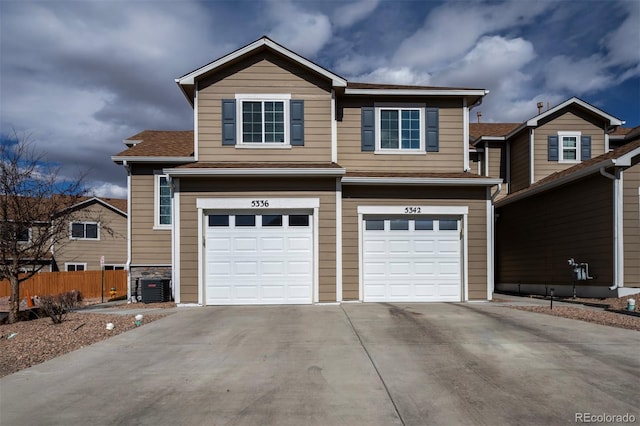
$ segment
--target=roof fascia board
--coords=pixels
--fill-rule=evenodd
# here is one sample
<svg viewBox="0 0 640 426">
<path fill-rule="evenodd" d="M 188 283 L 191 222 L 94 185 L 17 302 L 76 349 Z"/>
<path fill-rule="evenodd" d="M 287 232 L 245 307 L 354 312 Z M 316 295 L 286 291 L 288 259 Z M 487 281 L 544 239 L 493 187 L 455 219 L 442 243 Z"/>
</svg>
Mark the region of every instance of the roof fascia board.
<svg viewBox="0 0 640 426">
<path fill-rule="evenodd" d="M 345 174 L 346 170 L 342 168 L 329 168 L 325 169 L 307 168 L 192 168 L 188 169 L 180 168 L 168 168 L 163 170 L 163 173 L 168 175 L 177 177 L 200 176 L 341 176 Z"/>
<path fill-rule="evenodd" d="M 111 158 L 113 162 L 119 163 L 123 162 L 142 163 L 190 163 L 195 162 L 194 157 L 172 157 L 150 156 L 112 156 Z"/>
<path fill-rule="evenodd" d="M 95 202 L 100 204 L 105 207 L 118 213 L 127 218 L 127 213 L 110 204 L 98 197 L 92 197 L 92 198 L 68 207 L 62 210 L 64 211 L 72 209 L 80 209 L 85 207 Z"/>
<path fill-rule="evenodd" d="M 619 126 L 625 123 L 625 122 L 575 97 L 572 97 L 566 101 L 530 119 L 526 123 L 527 126 L 538 126 L 538 122 L 548 116 L 574 103 L 588 110 L 593 113 L 602 117 L 608 120 L 611 126 Z"/>
<path fill-rule="evenodd" d="M 527 189 L 520 194 L 514 194 L 514 195 L 496 202 L 496 207 L 500 207 L 538 194 L 566 184 L 597 172 L 603 167 L 608 167 L 616 164 L 612 158 L 607 160 L 594 164 L 577 172 L 567 175 L 527 191 Z"/>
<path fill-rule="evenodd" d="M 347 87 L 345 90 L 345 95 L 385 95 L 408 96 L 484 96 L 489 92 L 483 89 L 475 90 L 471 89 L 467 90 L 463 89 L 388 89 L 356 89 Z"/>
<path fill-rule="evenodd" d="M 229 54 L 182 77 L 175 79 L 176 83 L 180 85 L 193 85 L 198 77 L 213 70 L 250 52 L 263 46 L 266 46 L 302 65 L 331 80 L 334 87 L 346 87 L 347 81 L 343 78 L 329 71 L 265 37 L 263 37 Z"/>
<path fill-rule="evenodd" d="M 504 183 L 502 179 L 460 178 L 409 178 L 387 177 L 344 177 L 341 183 L 348 185 L 406 185 L 441 186 L 491 186 Z"/>
<path fill-rule="evenodd" d="M 633 157 L 640 155 L 640 147 L 637 148 L 615 159 L 614 162 L 616 166 L 625 167 L 629 167 L 632 165 L 632 161 Z"/>
</svg>

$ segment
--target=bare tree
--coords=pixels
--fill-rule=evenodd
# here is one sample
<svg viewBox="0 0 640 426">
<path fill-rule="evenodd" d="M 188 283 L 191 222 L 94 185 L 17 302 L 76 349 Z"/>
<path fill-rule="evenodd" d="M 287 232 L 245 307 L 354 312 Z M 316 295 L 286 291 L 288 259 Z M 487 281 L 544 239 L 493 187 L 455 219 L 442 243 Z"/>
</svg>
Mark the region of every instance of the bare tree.
<svg viewBox="0 0 640 426">
<path fill-rule="evenodd" d="M 69 240 L 69 219 L 73 213 L 70 207 L 85 199 L 87 194 L 84 183 L 84 174 L 72 179 L 63 178 L 60 168 L 48 162 L 44 154 L 36 149 L 28 137 L 19 137 L 15 133 L 13 138 L 1 140 L 0 146 L 0 279 L 9 279 L 11 289 L 9 324 L 18 321 L 20 300 L 19 294 L 20 284 L 51 264 L 53 249 L 65 245 Z"/>
</svg>

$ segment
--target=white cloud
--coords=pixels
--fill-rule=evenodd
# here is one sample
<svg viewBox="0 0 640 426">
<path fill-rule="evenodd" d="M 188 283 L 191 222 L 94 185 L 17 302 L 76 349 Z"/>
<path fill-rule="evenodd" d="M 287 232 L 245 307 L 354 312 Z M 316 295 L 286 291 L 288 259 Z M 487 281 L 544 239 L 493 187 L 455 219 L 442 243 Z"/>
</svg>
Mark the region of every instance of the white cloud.
<svg viewBox="0 0 640 426">
<path fill-rule="evenodd" d="M 578 96 L 603 89 L 609 86 L 612 82 L 613 75 L 607 69 L 602 56 L 596 55 L 580 59 L 570 58 L 564 55 L 560 55 L 551 59 L 547 64 L 544 69 L 547 87 L 552 90 L 562 91 L 572 93 Z"/>
<path fill-rule="evenodd" d="M 456 2 L 448 3 L 432 11 L 427 17 L 423 26 L 400 44 L 392 62 L 417 67 L 428 67 L 433 70 L 445 67 L 471 50 L 481 36 L 509 28 L 521 26 L 529 22 L 545 10 L 550 7 L 551 2 L 532 2 L 523 7 L 521 2 L 514 1 L 494 5 L 484 4 L 474 4 L 467 2 Z"/>
<path fill-rule="evenodd" d="M 418 72 L 408 67 L 390 68 L 392 67 L 382 67 L 374 70 L 374 71 L 357 76 L 352 79 L 354 81 L 370 83 L 381 83 L 407 85 L 430 85 L 431 76 L 428 73 Z"/>
<path fill-rule="evenodd" d="M 268 12 L 274 23 L 274 28 L 267 34 L 273 39 L 295 52 L 305 56 L 314 56 L 328 42 L 332 35 L 331 23 L 327 16 L 319 12 L 313 12 L 305 11 L 301 9 L 288 0 L 271 0 L 269 3 Z"/>
<path fill-rule="evenodd" d="M 604 38 L 602 44 L 608 50 L 607 59 L 609 65 L 623 65 L 638 66 L 640 61 L 640 2 L 634 1 L 628 1 L 622 3 L 629 12 L 628 16 L 617 29 Z"/>
<path fill-rule="evenodd" d="M 100 197 L 111 198 L 127 198 L 127 188 L 125 187 L 104 182 L 100 184 L 92 189 L 96 196 Z"/>
<path fill-rule="evenodd" d="M 342 28 L 351 26 L 370 15 L 377 7 L 381 0 L 360 0 L 360 1 L 349 3 L 336 9 L 333 15 L 333 21 L 337 27 Z"/>
</svg>

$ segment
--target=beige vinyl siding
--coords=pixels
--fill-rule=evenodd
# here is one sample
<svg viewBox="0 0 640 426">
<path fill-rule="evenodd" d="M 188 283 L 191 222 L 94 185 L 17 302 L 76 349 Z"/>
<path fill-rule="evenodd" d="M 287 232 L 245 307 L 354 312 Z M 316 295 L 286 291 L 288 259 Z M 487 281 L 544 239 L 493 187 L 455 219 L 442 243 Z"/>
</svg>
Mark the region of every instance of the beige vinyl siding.
<svg viewBox="0 0 640 426">
<path fill-rule="evenodd" d="M 154 223 L 154 193 L 154 170 L 162 170 L 163 165 L 151 166 L 145 166 L 133 165 L 131 180 L 131 210 L 130 214 L 131 224 L 131 231 L 132 265 L 171 265 L 171 230 L 154 230 Z"/>
<path fill-rule="evenodd" d="M 318 240 L 319 256 L 319 302 L 336 302 L 336 270 L 335 179 L 277 179 L 273 178 L 253 179 L 188 179 L 182 178 L 180 182 L 180 233 L 180 280 L 181 302 L 186 303 L 194 303 L 198 301 L 198 221 L 196 203 L 196 198 L 222 198 L 257 197 L 261 199 L 270 198 L 320 198 Z"/>
<path fill-rule="evenodd" d="M 377 154 L 373 152 L 361 152 L 361 106 L 374 106 L 374 99 L 360 97 L 343 99 L 341 98 L 338 104 L 338 163 L 350 171 L 415 172 L 462 172 L 464 167 L 465 146 L 463 142 L 463 117 L 462 100 L 422 99 L 396 99 L 398 105 L 409 104 L 424 104 L 429 107 L 439 107 L 439 152 L 432 152 L 417 154 Z M 381 102 L 389 102 L 388 98 L 375 99 Z"/>
<path fill-rule="evenodd" d="M 509 188 L 510 192 L 516 192 L 529 186 L 530 182 L 530 153 L 529 132 L 527 131 L 522 132 L 510 142 L 510 177 Z"/>
<path fill-rule="evenodd" d="M 506 149 L 504 143 L 489 143 L 485 150 L 488 151 L 488 176 L 493 178 L 497 178 L 506 179 Z"/>
<path fill-rule="evenodd" d="M 575 165 L 577 163 L 564 163 L 553 161 L 548 161 L 548 136 L 553 135 L 557 136 L 558 131 L 580 131 L 582 136 L 591 136 L 591 158 L 605 153 L 603 122 L 600 124 L 596 124 L 588 117 L 576 110 L 570 110 L 557 117 L 554 117 L 549 121 L 541 125 L 535 129 L 534 152 L 534 165 L 535 181 L 542 179 L 553 173 L 566 169 Z"/>
<path fill-rule="evenodd" d="M 403 206 L 414 205 L 445 206 L 469 206 L 468 223 L 468 229 L 462 231 L 468 236 L 468 242 L 469 300 L 487 300 L 487 247 L 486 188 L 414 188 L 343 186 L 343 300 L 361 300 L 359 292 L 359 264 L 358 243 L 359 237 L 357 208 L 362 205 L 373 206 Z"/>
<path fill-rule="evenodd" d="M 125 265 L 127 258 L 127 218 L 99 204 L 93 204 L 74 213 L 72 222 L 95 222 L 99 224 L 99 239 L 77 240 L 70 238 L 71 232 L 68 227 L 68 237 L 60 248 L 55 250 L 54 256 L 60 270 L 64 270 L 66 263 L 86 263 L 86 270 L 100 270 L 100 256 L 104 256 L 106 265 Z"/>
<path fill-rule="evenodd" d="M 496 283 L 511 284 L 572 285 L 572 271 L 568 264 L 568 259 L 573 258 L 578 262 L 588 262 L 590 274 L 596 278 L 579 284 L 584 285 L 612 285 L 613 269 L 613 182 L 602 176 L 596 175 L 587 179 L 497 208 L 496 237 Z"/>
<path fill-rule="evenodd" d="M 640 179 L 640 162 L 634 166 L 628 169 L 623 172 L 624 200 L 624 211 L 623 215 L 624 225 L 624 233 L 623 237 L 624 249 L 624 283 L 625 287 L 640 287 Z"/>
<path fill-rule="evenodd" d="M 223 162 L 232 161 L 249 162 L 253 161 L 262 162 L 331 162 L 331 81 L 322 79 L 301 67 L 296 66 L 274 54 L 261 53 L 222 70 L 214 78 L 201 82 L 198 94 L 198 162 Z M 240 148 L 236 146 L 222 146 L 221 137 L 221 99 L 234 99 L 236 94 L 291 94 L 291 99 L 304 100 L 304 146 L 294 146 L 289 149 L 262 149 Z"/>
</svg>

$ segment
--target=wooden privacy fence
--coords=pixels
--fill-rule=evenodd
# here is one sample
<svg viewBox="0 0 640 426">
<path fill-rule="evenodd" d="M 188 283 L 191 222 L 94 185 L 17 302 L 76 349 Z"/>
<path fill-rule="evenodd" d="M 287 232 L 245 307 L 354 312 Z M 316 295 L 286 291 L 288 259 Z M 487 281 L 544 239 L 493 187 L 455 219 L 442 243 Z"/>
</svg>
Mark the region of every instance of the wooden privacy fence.
<svg viewBox="0 0 640 426">
<path fill-rule="evenodd" d="M 28 280 L 20 283 L 20 299 L 26 297 L 27 290 L 30 296 L 55 295 L 73 290 L 79 290 L 82 294 L 84 298 L 93 298 L 102 297 L 102 271 L 96 271 L 60 272 L 45 272 L 37 274 Z M 105 299 L 109 298 L 110 289 L 115 287 L 118 297 L 127 294 L 127 272 L 124 270 L 109 270 L 104 272 L 104 295 Z M 11 296 L 10 282 L 7 279 L 0 281 L 0 297 Z"/>
</svg>

